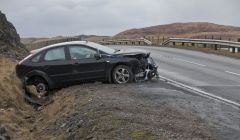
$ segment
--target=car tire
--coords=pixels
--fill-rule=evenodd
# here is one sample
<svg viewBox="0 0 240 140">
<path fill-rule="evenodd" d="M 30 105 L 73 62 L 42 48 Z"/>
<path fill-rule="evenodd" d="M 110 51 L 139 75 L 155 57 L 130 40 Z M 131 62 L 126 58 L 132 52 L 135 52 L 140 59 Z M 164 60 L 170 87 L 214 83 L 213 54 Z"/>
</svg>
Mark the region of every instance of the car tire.
<svg viewBox="0 0 240 140">
<path fill-rule="evenodd" d="M 120 65 L 116 66 L 113 70 L 112 75 L 112 79 L 115 84 L 123 84 L 132 82 L 134 77 L 133 78 L 133 73 L 129 66 L 123 65 Z"/>
<path fill-rule="evenodd" d="M 43 78 L 39 77 L 34 77 L 28 80 L 30 81 L 27 82 L 27 86 L 31 86 L 31 85 L 35 86 L 36 90 L 37 93 L 32 93 L 34 94 L 38 94 L 34 96 L 38 96 L 36 97 L 40 98 L 47 95 L 49 90 L 48 84 L 47 83 Z"/>
</svg>

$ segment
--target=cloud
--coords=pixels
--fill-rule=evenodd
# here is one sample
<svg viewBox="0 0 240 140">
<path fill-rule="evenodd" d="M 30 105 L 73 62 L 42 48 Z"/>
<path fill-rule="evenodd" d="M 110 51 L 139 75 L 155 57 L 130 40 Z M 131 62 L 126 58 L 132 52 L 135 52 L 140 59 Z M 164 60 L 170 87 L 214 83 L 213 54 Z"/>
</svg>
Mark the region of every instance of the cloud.
<svg viewBox="0 0 240 140">
<path fill-rule="evenodd" d="M 211 22 L 222 24 L 233 25 L 237 26 L 240 25 L 240 19 L 236 17 L 240 11 L 238 7 L 240 4 L 239 0 L 193 0 L 43 0 L 39 1 L 27 0 L 0 0 L 0 9 L 6 14 L 8 18 L 16 27 L 22 37 L 42 37 L 46 36 L 69 35 L 89 34 L 106 35 L 113 35 L 128 28 L 138 28 L 148 26 L 178 22 L 192 22 L 196 21 Z"/>
</svg>

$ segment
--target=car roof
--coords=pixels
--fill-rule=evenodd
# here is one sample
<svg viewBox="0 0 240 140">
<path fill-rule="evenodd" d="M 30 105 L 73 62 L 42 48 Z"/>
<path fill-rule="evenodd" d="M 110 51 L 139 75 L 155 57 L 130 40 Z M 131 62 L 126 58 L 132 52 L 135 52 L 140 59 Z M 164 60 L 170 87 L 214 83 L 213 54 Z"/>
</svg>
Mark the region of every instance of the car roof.
<svg viewBox="0 0 240 140">
<path fill-rule="evenodd" d="M 93 42 L 85 41 L 71 41 L 69 42 L 64 42 L 51 45 L 47 46 L 37 49 L 31 51 L 32 54 L 34 54 L 44 50 L 60 46 L 69 45 L 86 45 L 93 48 L 98 49 L 97 46 L 99 45 Z"/>
</svg>

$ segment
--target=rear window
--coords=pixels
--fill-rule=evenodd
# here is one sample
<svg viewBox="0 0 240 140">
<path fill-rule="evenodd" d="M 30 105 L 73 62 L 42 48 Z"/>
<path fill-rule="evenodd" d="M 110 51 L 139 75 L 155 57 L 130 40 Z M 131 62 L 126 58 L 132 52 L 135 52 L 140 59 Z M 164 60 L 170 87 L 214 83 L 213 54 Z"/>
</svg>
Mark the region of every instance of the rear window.
<svg viewBox="0 0 240 140">
<path fill-rule="evenodd" d="M 52 61 L 61 60 L 65 60 L 65 54 L 64 47 L 58 47 L 60 48 L 55 48 L 47 51 L 44 58 L 45 61 Z"/>
<path fill-rule="evenodd" d="M 41 55 L 42 54 L 39 54 L 35 56 L 31 59 L 31 63 L 32 62 L 36 63 L 39 62 Z"/>
</svg>

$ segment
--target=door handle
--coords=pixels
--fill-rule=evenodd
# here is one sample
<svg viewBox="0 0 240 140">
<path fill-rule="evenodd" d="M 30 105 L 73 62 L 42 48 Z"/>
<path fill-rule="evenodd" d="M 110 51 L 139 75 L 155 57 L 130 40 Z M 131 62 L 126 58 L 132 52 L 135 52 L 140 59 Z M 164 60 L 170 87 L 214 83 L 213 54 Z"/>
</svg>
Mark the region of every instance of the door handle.
<svg viewBox="0 0 240 140">
<path fill-rule="evenodd" d="M 80 65 L 78 64 L 80 63 L 77 62 L 73 63 L 73 65 Z"/>
</svg>

